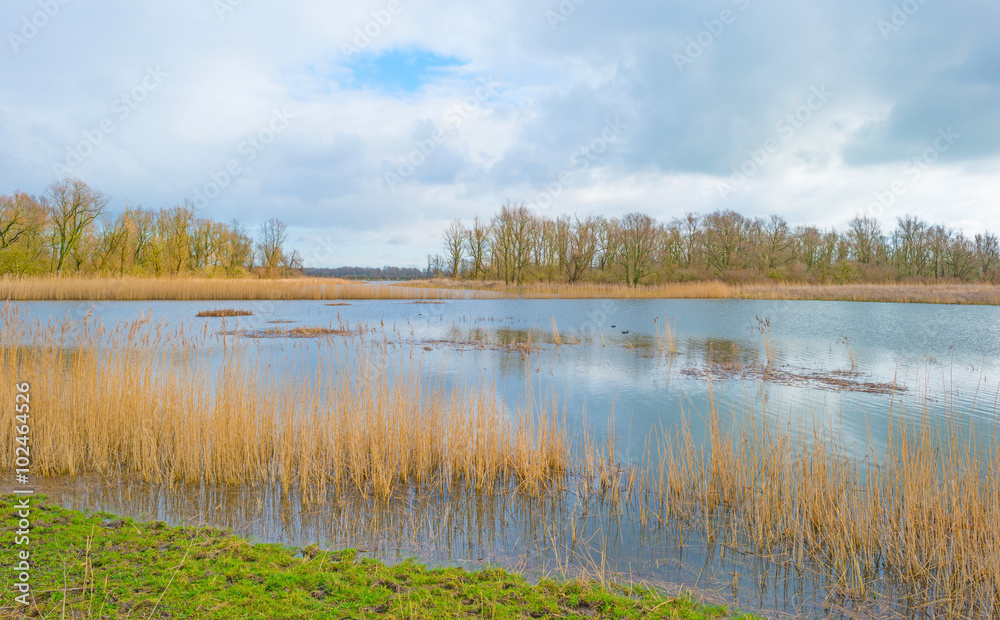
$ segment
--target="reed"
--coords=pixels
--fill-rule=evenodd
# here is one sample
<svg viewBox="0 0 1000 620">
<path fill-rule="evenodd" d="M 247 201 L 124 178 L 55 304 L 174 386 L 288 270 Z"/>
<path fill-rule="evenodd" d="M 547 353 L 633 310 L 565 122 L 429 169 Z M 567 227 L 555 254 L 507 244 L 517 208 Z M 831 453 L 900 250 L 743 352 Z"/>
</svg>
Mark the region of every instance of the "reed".
<svg viewBox="0 0 1000 620">
<path fill-rule="evenodd" d="M 27 324 L 17 309 L 0 310 L 0 399 L 11 399 L 16 381 L 31 381 L 32 472 L 44 476 L 89 472 L 130 475 L 145 481 L 243 485 L 275 483 L 317 496 L 349 489 L 376 499 L 388 499 L 400 485 L 463 486 L 492 491 L 504 486 L 535 495 L 561 483 L 569 469 L 569 443 L 556 408 L 537 411 L 529 404 L 507 413 L 500 409 L 494 390 L 487 382 L 446 389 L 443 382 L 423 381 L 418 366 L 391 365 L 385 350 L 369 343 L 352 348 L 331 341 L 314 373 L 290 370 L 280 376 L 267 370 L 274 361 L 259 353 L 247 355 L 227 337 L 153 324 L 145 318 L 109 330 L 90 320 L 53 325 Z M 2 416 L 0 457 L 5 467 L 14 462 L 13 416 Z"/>
<path fill-rule="evenodd" d="M 763 345 L 765 353 L 766 361 L 768 367 L 772 367 L 775 365 L 777 358 L 771 334 L 771 328 L 770 319 L 766 317 L 764 319 L 755 316 L 758 326 L 757 330 L 761 335 Z"/>
<path fill-rule="evenodd" d="M 677 355 L 679 352 L 669 316 L 665 316 L 662 324 L 659 320 L 659 317 L 654 317 L 657 346 L 659 350 L 664 352 L 668 355 Z"/>
<path fill-rule="evenodd" d="M 664 524 L 681 513 L 684 519 L 705 524 L 706 539 L 725 538 L 726 543 L 795 567 L 822 571 L 829 589 L 858 601 L 886 595 L 934 617 L 985 617 L 1000 611 L 1000 541 L 994 531 L 1000 517 L 1000 447 L 995 423 L 962 427 L 955 423 L 935 424 L 925 417 L 907 423 L 908 416 L 897 409 L 889 423 L 887 444 L 880 451 L 870 439 L 861 454 L 855 454 L 856 446 L 846 446 L 834 428 L 784 428 L 754 411 L 734 412 L 733 431 L 725 430 L 714 402 L 708 416 L 707 443 L 701 452 L 686 423 L 659 443 L 659 464 L 646 468 L 645 502 Z"/>
<path fill-rule="evenodd" d="M 729 299 L 806 300 L 985 305 L 1000 305 L 1000 286 L 992 284 L 875 283 L 833 284 L 781 283 L 776 282 L 737 284 L 730 284 L 720 281 L 704 281 L 661 284 L 631 287 L 621 284 L 581 283 L 534 283 L 519 285 L 506 285 L 502 282 L 481 281 L 431 280 L 406 283 L 412 288 L 428 287 L 434 289 L 461 289 L 486 292 L 509 296 L 531 298 L 600 298 L 645 299 L 661 298 L 674 299 Z"/>
<path fill-rule="evenodd" d="M 30 278 L 2 277 L 0 281 L 0 299 L 13 300 L 87 301 L 100 300 L 118 301 L 137 300 L 290 300 L 299 299 L 332 300 L 465 298 L 474 295 L 463 291 L 405 287 L 379 283 L 369 283 L 319 278 L 269 279 L 224 279 L 171 277 L 157 278 L 115 278 L 59 277 Z"/>
</svg>

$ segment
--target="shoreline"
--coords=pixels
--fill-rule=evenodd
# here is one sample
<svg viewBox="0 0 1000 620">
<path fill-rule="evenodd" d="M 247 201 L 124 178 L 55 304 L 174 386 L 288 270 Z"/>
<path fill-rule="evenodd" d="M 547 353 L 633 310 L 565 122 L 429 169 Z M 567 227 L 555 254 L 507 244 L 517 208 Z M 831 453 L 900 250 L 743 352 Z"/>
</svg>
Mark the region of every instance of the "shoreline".
<svg viewBox="0 0 1000 620">
<path fill-rule="evenodd" d="M 316 544 L 297 549 L 269 543 L 253 543 L 222 529 L 165 525 L 161 522 L 141 522 L 104 512 L 85 513 L 60 507 L 39 494 L 31 498 L 31 604 L 27 607 L 5 597 L 0 616 L 17 618 L 75 611 L 74 617 L 103 617 L 107 614 L 185 618 L 279 617 L 439 618 L 468 616 L 506 618 L 545 617 L 738 619 L 749 620 L 760 617 L 731 611 L 724 607 L 699 603 L 686 596 L 671 597 L 642 586 L 618 584 L 603 585 L 595 581 L 542 579 L 532 585 L 522 575 L 492 566 L 469 572 L 461 568 L 429 568 L 410 559 L 392 566 L 373 559 L 360 559 L 354 550 L 321 550 Z M 16 565 L 15 528 L 4 528 L 0 534 L 0 548 L 8 549 L 4 562 Z M 15 496 L 1 496 L 5 521 L 16 517 Z M 5 577 L 4 590 L 13 592 L 13 576 Z"/>
</svg>

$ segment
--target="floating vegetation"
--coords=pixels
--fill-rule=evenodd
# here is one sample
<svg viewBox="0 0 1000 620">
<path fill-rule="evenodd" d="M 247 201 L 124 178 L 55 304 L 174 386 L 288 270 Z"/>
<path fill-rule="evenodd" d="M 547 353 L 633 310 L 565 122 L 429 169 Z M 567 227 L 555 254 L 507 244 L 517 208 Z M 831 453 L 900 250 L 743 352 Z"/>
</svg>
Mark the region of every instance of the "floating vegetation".
<svg viewBox="0 0 1000 620">
<path fill-rule="evenodd" d="M 906 387 L 895 382 L 881 382 L 864 380 L 862 375 L 855 371 L 838 370 L 832 371 L 804 370 L 800 372 L 755 362 L 744 364 L 737 362 L 721 362 L 699 367 L 687 367 L 680 370 L 682 375 L 700 379 L 763 381 L 793 386 L 809 386 L 832 390 L 859 392 L 874 394 L 891 394 L 905 392 Z"/>
<path fill-rule="evenodd" d="M 319 338 L 337 336 L 348 336 L 352 333 L 349 329 L 328 327 L 296 327 L 292 328 L 275 328 L 252 330 L 241 330 L 221 332 L 226 335 L 237 335 L 249 338 Z M 286 321 L 273 321 L 273 323 L 283 323 Z"/>
<path fill-rule="evenodd" d="M 198 312 L 196 316 L 200 318 L 211 317 L 229 317 L 252 316 L 253 314 L 251 311 L 235 309 L 216 309 L 214 310 L 207 310 Z"/>
</svg>

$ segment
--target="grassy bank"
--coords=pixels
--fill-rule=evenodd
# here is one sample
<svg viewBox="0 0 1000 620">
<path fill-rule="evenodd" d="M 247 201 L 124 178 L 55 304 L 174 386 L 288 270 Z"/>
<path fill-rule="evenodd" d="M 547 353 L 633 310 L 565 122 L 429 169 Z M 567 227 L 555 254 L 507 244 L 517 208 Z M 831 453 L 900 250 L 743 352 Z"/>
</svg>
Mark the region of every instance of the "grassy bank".
<svg viewBox="0 0 1000 620">
<path fill-rule="evenodd" d="M 717 281 L 678 283 L 631 287 L 619 284 L 569 283 L 536 283 L 520 285 L 509 285 L 493 281 L 462 281 L 435 279 L 408 283 L 404 286 L 438 291 L 448 289 L 488 292 L 510 297 L 583 299 L 598 298 L 642 299 L 734 299 L 805 300 L 990 305 L 1000 305 L 1000 286 L 984 284 L 813 284 L 778 283 L 729 284 Z"/>
<path fill-rule="evenodd" d="M 328 552 L 314 546 L 301 549 L 251 543 L 217 529 L 167 526 L 161 523 L 140 523 L 105 513 L 87 514 L 63 508 L 38 497 L 31 499 L 31 605 L 25 608 L 14 601 L 13 571 L 2 571 L 0 617 L 90 618 L 123 617 L 146 618 L 454 618 L 476 617 L 491 618 L 673 618 L 704 619 L 733 617 L 725 608 L 700 605 L 687 598 L 671 598 L 637 586 L 605 586 L 595 582 L 543 580 L 536 584 L 496 567 L 470 572 L 460 568 L 430 569 L 411 561 L 392 566 L 359 557 L 354 551 Z M 0 548 L 5 550 L 3 562 L 14 564 L 14 527 L 0 529 Z M 17 522 L 14 496 L 2 497 L 3 523 Z"/>
</svg>

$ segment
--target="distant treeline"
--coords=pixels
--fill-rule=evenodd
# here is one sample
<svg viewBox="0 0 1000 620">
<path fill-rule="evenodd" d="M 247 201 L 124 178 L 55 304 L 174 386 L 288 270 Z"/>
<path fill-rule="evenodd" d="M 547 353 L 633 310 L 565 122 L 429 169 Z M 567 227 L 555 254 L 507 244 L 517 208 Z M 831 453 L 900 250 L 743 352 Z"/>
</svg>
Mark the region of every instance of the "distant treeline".
<svg viewBox="0 0 1000 620">
<path fill-rule="evenodd" d="M 189 274 L 236 277 L 252 274 L 262 276 L 287 276 L 300 272 L 302 265 L 300 256 L 286 247 L 287 236 L 285 224 L 273 218 L 260 225 L 256 236 L 251 236 L 237 220 L 227 223 L 197 217 L 192 204 L 188 201 L 170 208 L 151 210 L 126 203 L 118 213 L 108 213 L 109 197 L 78 179 L 68 179 L 51 184 L 42 196 L 36 197 L 21 192 L 0 196 L 0 274 L 32 275 L 55 274 L 78 274 L 156 276 Z"/>
<path fill-rule="evenodd" d="M 935 225 L 908 214 L 897 218 L 893 229 L 883 229 L 878 219 L 860 214 L 849 222 L 846 230 L 824 229 L 813 226 L 791 226 L 781 217 L 749 218 L 730 210 L 701 215 L 692 212 L 663 223 L 641 213 L 631 213 L 620 218 L 560 216 L 553 218 L 535 214 L 522 205 L 505 204 L 489 221 L 477 218 L 468 224 L 456 219 L 444 233 L 444 255 L 428 256 L 428 271 L 436 275 L 470 279 L 494 279 L 516 284 L 538 281 L 626 283 L 630 285 L 703 280 L 746 282 L 767 280 L 828 283 L 940 280 L 1000 282 L 1000 246 L 996 235 L 987 231 L 970 237 L 942 225 Z"/>
<path fill-rule="evenodd" d="M 302 271 L 306 276 L 337 278 L 353 280 L 388 280 L 397 281 L 418 279 L 428 277 L 428 273 L 422 269 L 414 268 L 405 268 L 388 266 L 379 268 L 363 267 L 345 267 L 334 268 L 306 268 Z"/>
</svg>

